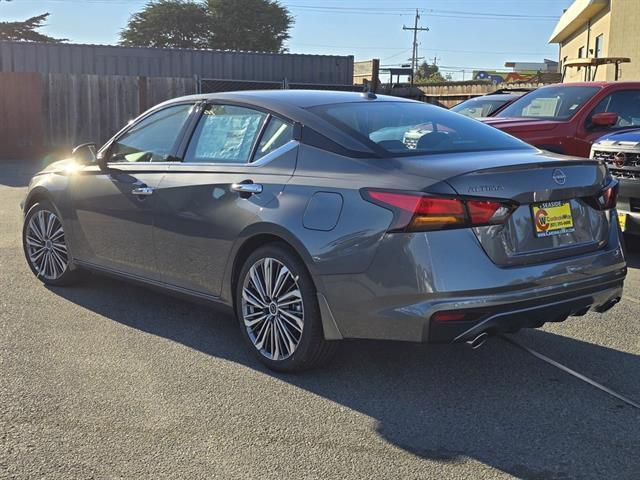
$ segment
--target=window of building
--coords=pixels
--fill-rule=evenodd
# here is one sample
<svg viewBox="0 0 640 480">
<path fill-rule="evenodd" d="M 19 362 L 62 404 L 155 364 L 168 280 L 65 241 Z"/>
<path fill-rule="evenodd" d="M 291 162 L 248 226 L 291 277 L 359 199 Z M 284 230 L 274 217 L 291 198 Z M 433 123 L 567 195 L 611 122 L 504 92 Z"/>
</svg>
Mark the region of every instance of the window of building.
<svg viewBox="0 0 640 480">
<path fill-rule="evenodd" d="M 578 58 L 584 58 L 585 47 L 583 46 L 578 49 Z M 581 67 L 579 67 L 578 66 L 577 71 L 581 71 Z"/>
<path fill-rule="evenodd" d="M 597 36 L 595 42 L 595 58 L 600 58 L 603 56 L 604 50 L 604 34 L 600 34 L 602 35 Z"/>
</svg>

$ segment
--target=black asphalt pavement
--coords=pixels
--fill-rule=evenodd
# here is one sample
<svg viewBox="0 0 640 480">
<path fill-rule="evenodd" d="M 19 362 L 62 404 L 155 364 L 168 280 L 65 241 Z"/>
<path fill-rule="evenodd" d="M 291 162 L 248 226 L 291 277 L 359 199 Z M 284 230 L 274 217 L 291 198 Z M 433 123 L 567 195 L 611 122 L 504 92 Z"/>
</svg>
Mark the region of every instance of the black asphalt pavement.
<svg viewBox="0 0 640 480">
<path fill-rule="evenodd" d="M 252 479 L 308 479 L 413 478 L 640 479 L 640 411 L 551 366 L 496 337 L 476 352 L 461 346 L 431 346 L 381 342 L 345 341 L 335 361 L 324 369 L 297 375 L 273 374 L 248 356 L 235 321 L 226 315 L 166 295 L 95 275 L 80 287 L 46 288 L 31 274 L 23 257 L 20 241 L 21 215 L 19 208 L 34 163 L 0 161 L 0 478 L 120 479 L 197 478 Z M 515 339 L 640 403 L 640 254 L 629 256 L 631 270 L 622 302 L 605 315 L 591 314 L 515 335 Z"/>
</svg>

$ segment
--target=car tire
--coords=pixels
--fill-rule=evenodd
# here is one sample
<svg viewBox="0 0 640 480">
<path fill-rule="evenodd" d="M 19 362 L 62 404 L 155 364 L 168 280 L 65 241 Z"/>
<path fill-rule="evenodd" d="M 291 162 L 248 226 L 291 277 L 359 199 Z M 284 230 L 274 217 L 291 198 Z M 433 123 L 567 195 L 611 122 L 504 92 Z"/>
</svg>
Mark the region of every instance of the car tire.
<svg viewBox="0 0 640 480">
<path fill-rule="evenodd" d="M 245 261 L 238 276 L 235 301 L 236 313 L 243 337 L 258 360 L 271 369 L 282 372 L 296 372 L 310 369 L 326 363 L 336 351 L 338 342 L 325 340 L 315 286 L 303 262 L 284 244 L 272 243 L 255 250 Z"/>
<path fill-rule="evenodd" d="M 23 250 L 28 264 L 32 272 L 45 284 L 55 286 L 68 286 L 79 282 L 87 277 L 88 272 L 73 265 L 72 256 L 67 243 L 65 227 L 62 221 L 62 217 L 56 207 L 49 200 L 43 200 L 31 206 L 24 219 L 22 236 Z"/>
</svg>

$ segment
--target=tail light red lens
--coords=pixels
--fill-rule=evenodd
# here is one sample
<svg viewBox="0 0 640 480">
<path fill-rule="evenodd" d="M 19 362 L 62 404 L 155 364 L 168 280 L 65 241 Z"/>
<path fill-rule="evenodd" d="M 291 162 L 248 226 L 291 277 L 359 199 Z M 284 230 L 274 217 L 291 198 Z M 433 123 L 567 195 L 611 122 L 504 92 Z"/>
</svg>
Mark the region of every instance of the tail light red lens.
<svg viewBox="0 0 640 480">
<path fill-rule="evenodd" d="M 585 201 L 593 207 L 599 210 L 608 210 L 616 208 L 619 188 L 619 184 L 617 181 L 613 181 L 610 185 L 597 195 L 599 196 L 585 198 Z"/>
<path fill-rule="evenodd" d="M 603 191 L 600 203 L 603 210 L 607 210 L 615 208 L 617 204 L 617 200 L 619 189 L 619 185 L 616 181 L 616 183 Z"/>
<path fill-rule="evenodd" d="M 472 224 L 489 224 L 496 215 L 504 207 L 503 204 L 497 201 L 489 201 L 467 200 L 467 206 Z"/>
<path fill-rule="evenodd" d="M 362 193 L 366 200 L 386 208 L 394 212 L 394 219 L 390 231 L 422 231 L 437 230 L 499 224 L 504 222 L 515 208 L 514 204 L 509 202 L 496 200 L 482 200 L 433 196 L 420 193 L 402 193 L 398 192 L 366 189 Z"/>
<path fill-rule="evenodd" d="M 435 313 L 431 318 L 432 320 L 441 322 L 460 321 L 465 320 L 467 316 L 466 312 L 456 311 L 441 311 Z"/>
</svg>

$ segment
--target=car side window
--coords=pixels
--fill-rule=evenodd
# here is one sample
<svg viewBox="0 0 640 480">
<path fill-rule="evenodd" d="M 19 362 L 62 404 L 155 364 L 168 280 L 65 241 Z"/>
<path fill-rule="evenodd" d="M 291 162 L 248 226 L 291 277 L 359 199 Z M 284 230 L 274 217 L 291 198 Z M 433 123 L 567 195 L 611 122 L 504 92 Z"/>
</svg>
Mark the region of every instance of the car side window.
<svg viewBox="0 0 640 480">
<path fill-rule="evenodd" d="M 193 107 L 193 104 L 182 104 L 166 108 L 152 114 L 137 123 L 116 140 L 109 149 L 109 162 L 162 162 L 171 161 L 170 157 L 179 135 L 189 116 Z"/>
<path fill-rule="evenodd" d="M 254 162 L 289 142 L 293 139 L 293 126 L 290 124 L 276 117 L 271 117 L 258 146 L 253 159 Z"/>
<path fill-rule="evenodd" d="M 619 115 L 618 122 L 611 128 L 622 128 L 632 126 L 640 126 L 640 90 L 624 90 L 611 93 L 604 98 L 594 109 L 590 114 L 589 121 L 594 114 L 601 113 L 615 113 Z"/>
<path fill-rule="evenodd" d="M 256 140 L 263 124 L 267 117 L 265 113 L 243 107 L 226 105 L 210 105 L 204 111 L 191 140 L 185 156 L 184 161 L 194 163 L 248 163 Z"/>
</svg>

